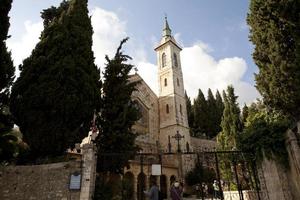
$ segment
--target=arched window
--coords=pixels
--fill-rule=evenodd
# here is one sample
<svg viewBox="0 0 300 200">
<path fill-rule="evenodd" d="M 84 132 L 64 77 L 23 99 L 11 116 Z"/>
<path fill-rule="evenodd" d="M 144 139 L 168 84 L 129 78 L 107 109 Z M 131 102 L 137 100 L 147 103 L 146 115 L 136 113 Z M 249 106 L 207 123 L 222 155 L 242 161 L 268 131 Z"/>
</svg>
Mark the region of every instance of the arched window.
<svg viewBox="0 0 300 200">
<path fill-rule="evenodd" d="M 165 67 L 166 65 L 166 54 L 164 52 L 162 55 L 162 67 Z"/>
<path fill-rule="evenodd" d="M 169 106 L 170 105 L 166 104 L 166 113 L 169 113 Z"/>
<path fill-rule="evenodd" d="M 182 114 L 182 105 L 180 103 L 180 114 Z"/>
<path fill-rule="evenodd" d="M 165 78 L 164 81 L 164 86 L 167 86 L 167 78 Z"/>
<path fill-rule="evenodd" d="M 174 60 L 174 66 L 177 67 L 178 67 L 178 64 L 177 57 L 176 53 L 173 54 Z"/>
<path fill-rule="evenodd" d="M 177 86 L 180 86 L 178 77 L 177 80 Z"/>
</svg>

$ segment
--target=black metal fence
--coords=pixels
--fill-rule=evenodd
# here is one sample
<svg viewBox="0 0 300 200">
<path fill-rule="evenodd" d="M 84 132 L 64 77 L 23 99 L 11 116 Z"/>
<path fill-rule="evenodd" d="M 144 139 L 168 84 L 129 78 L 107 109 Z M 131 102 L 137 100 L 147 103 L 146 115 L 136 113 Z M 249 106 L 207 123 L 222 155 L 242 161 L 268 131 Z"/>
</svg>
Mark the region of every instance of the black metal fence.
<svg viewBox="0 0 300 200">
<path fill-rule="evenodd" d="M 237 190 L 239 195 L 239 200 L 244 200 L 243 190 L 248 190 L 255 191 L 256 195 L 256 199 L 260 200 L 260 187 L 257 170 L 255 156 L 253 154 L 235 150 L 233 151 L 204 150 L 202 151 L 188 151 L 184 152 L 180 151 L 174 152 L 140 152 L 135 154 L 135 161 L 139 163 L 140 168 L 140 172 L 137 178 L 137 183 L 136 199 L 133 195 L 129 195 L 133 199 L 144 200 L 145 198 L 144 192 L 146 189 L 146 176 L 144 172 L 144 165 L 148 165 L 152 163 L 160 164 L 164 167 L 164 157 L 172 155 L 183 160 L 185 156 L 192 156 L 196 167 L 200 167 L 202 175 L 198 179 L 198 183 L 194 185 L 193 189 L 194 189 L 198 198 L 203 199 L 211 198 L 214 199 L 218 198 L 224 200 L 224 195 L 223 191 Z M 167 198 L 167 194 L 166 177 L 160 177 L 161 192 L 164 197 Z M 213 180 L 205 178 L 206 169 L 213 171 L 215 175 Z M 103 156 L 113 157 L 123 155 L 120 153 L 103 153 Z M 128 191 L 123 191 L 124 187 L 122 185 L 122 199 L 128 200 Z M 181 166 L 177 166 L 180 171 L 185 168 L 183 161 Z M 125 193 L 127 197 L 124 196 Z"/>
</svg>

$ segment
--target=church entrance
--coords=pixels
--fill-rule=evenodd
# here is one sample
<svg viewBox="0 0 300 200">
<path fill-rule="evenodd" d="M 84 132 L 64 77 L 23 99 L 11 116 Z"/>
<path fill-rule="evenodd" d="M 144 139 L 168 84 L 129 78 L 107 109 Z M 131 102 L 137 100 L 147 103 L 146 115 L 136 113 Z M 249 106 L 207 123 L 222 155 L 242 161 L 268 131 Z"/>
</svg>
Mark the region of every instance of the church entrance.
<svg viewBox="0 0 300 200">
<path fill-rule="evenodd" d="M 129 172 L 126 172 L 123 178 L 122 183 L 122 195 L 123 199 L 132 200 L 134 200 L 134 177 L 133 173 Z"/>
<path fill-rule="evenodd" d="M 160 190 L 162 198 L 166 199 L 167 197 L 167 179 L 166 175 L 161 175 L 160 178 Z"/>
<path fill-rule="evenodd" d="M 138 179 L 137 184 L 137 200 L 145 200 L 145 197 L 144 192 L 146 189 L 146 176 L 142 171 L 138 176 L 137 181 Z"/>
</svg>

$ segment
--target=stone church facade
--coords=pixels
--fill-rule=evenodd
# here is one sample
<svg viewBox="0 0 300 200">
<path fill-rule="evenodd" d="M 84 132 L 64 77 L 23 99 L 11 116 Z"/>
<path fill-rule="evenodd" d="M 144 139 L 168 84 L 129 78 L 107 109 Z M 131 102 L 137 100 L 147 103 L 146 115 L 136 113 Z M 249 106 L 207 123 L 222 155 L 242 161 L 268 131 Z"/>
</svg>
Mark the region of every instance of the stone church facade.
<svg viewBox="0 0 300 200">
<path fill-rule="evenodd" d="M 130 77 L 130 81 L 140 81 L 132 95 L 132 99 L 136 102 L 142 114 L 141 119 L 133 126 L 133 130 L 140 134 L 135 142 L 141 147 L 143 153 L 153 153 L 153 155 L 144 156 L 142 159 L 138 157 L 134 160 L 130 161 L 130 168 L 125 171 L 124 178 L 128 178 L 133 182 L 136 199 L 144 199 L 143 194 L 139 194 L 145 189 L 148 189 L 150 185 L 150 179 L 153 178 L 151 169 L 151 165 L 161 163 L 161 176 L 156 177 L 157 182 L 161 190 L 167 198 L 170 185 L 175 179 L 183 181 L 185 173 L 193 168 L 195 157 L 186 155 L 182 156 L 165 154 L 159 158 L 156 154 L 170 152 L 176 152 L 179 150 L 182 152 L 190 151 L 201 148 L 212 149 L 216 147 L 216 142 L 207 140 L 190 137 L 186 105 L 184 83 L 181 65 L 180 54 L 181 48 L 171 34 L 171 30 L 166 19 L 165 20 L 161 42 L 155 49 L 157 56 L 157 60 L 159 88 L 159 92 L 158 96 L 154 93 L 144 80 L 136 73 Z"/>
</svg>

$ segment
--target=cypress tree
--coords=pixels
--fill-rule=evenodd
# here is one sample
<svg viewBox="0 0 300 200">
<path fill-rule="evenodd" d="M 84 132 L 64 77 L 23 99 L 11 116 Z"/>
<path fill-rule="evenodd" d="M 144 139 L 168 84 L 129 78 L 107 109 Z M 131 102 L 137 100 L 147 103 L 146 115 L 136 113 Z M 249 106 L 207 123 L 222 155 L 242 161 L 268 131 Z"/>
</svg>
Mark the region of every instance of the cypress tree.
<svg viewBox="0 0 300 200">
<path fill-rule="evenodd" d="M 255 46 L 253 57 L 254 60 L 259 69 L 259 73 L 256 76 L 256 80 L 257 88 L 263 97 L 265 104 L 271 107 L 282 111 L 287 114 L 293 116 L 295 120 L 299 120 L 300 114 L 300 109 L 299 105 L 300 99 L 300 22 L 300 1 L 298 0 L 283 1 L 265 0 L 251 0 L 249 14 L 248 13 L 247 21 L 250 27 L 250 39 Z"/>
<path fill-rule="evenodd" d="M 187 109 L 186 107 L 187 110 L 188 122 L 190 129 L 190 134 L 193 135 L 193 129 L 194 119 L 194 115 L 192 106 L 191 102 L 190 97 L 189 98 L 186 92 L 185 93 L 186 105 Z"/>
<path fill-rule="evenodd" d="M 8 36 L 8 32 L 10 24 L 9 22 L 9 18 L 8 14 L 11 8 L 12 0 L 2 0 L 0 3 L 0 96 L 1 94 L 0 99 L 1 100 L 0 105 L 5 104 L 7 105 L 9 94 L 9 87 L 11 86 L 14 79 L 14 73 L 15 69 L 11 58 L 11 52 L 8 51 L 6 45 L 6 40 L 11 36 Z"/>
<path fill-rule="evenodd" d="M 129 82 L 129 73 L 133 67 L 133 65 L 125 63 L 131 58 L 123 53 L 121 50 L 122 46 L 129 38 L 125 38 L 121 43 L 113 59 L 109 59 L 106 55 L 106 60 L 107 62 L 104 74 L 102 105 L 101 113 L 97 119 L 100 132 L 97 139 L 98 151 L 98 163 L 97 170 L 100 172 L 104 172 L 123 173 L 123 168 L 128 165 L 128 160 L 132 158 L 138 149 L 135 143 L 136 134 L 131 130 L 132 126 L 139 118 L 139 112 L 137 107 L 130 97 L 135 88 L 137 82 Z"/>
<path fill-rule="evenodd" d="M 223 93 L 224 105 L 225 106 L 221 123 L 222 131 L 218 137 L 218 142 L 222 149 L 225 150 L 230 150 L 235 147 L 236 147 L 237 139 L 238 135 L 241 131 L 240 110 L 237 101 L 237 95 L 236 97 L 234 93 L 234 89 L 232 86 L 228 86 L 227 91 L 227 95 L 224 91 Z"/>
<path fill-rule="evenodd" d="M 224 103 L 222 98 L 218 90 L 217 91 L 215 97 L 216 95 L 216 103 L 217 111 L 216 126 L 216 133 L 218 134 L 221 130 L 221 122 L 223 114 L 224 108 Z"/>
<path fill-rule="evenodd" d="M 248 116 L 249 114 L 249 109 L 247 105 L 245 103 L 244 106 L 242 110 L 242 120 L 243 124 L 245 124 Z"/>
<path fill-rule="evenodd" d="M 11 57 L 11 52 L 7 51 L 6 41 L 9 37 L 8 34 L 9 26 L 10 26 L 8 14 L 11 8 L 12 0 L 1 0 L 0 5 L 0 162 L 4 160 L 8 161 L 10 159 L 14 156 L 15 151 L 15 147 L 14 142 L 18 139 L 11 133 L 13 126 L 13 121 L 10 112 L 9 108 L 10 88 L 14 79 L 14 75 L 15 69 Z"/>
<path fill-rule="evenodd" d="M 208 90 L 207 105 L 207 109 L 208 127 L 208 131 L 207 129 L 208 136 L 209 138 L 213 138 L 216 134 L 217 136 L 217 123 L 216 125 L 217 117 L 217 109 L 216 100 L 210 88 Z"/>
<path fill-rule="evenodd" d="M 207 107 L 207 103 L 203 93 L 199 88 L 197 97 L 194 101 L 193 109 L 194 115 L 194 136 L 198 137 L 205 136 L 203 135 L 207 136 L 208 132 L 208 121 L 207 114 L 208 112 Z"/>
<path fill-rule="evenodd" d="M 92 36 L 93 32 L 90 19 L 88 15 L 87 0 L 72 0 L 65 1 L 57 8 L 53 7 L 43 11 L 42 15 L 45 26 L 40 38 L 40 42 L 36 46 L 32 53 L 23 63 L 20 76 L 12 88 L 11 110 L 24 136 L 24 141 L 29 145 L 32 158 L 61 155 L 70 147 L 79 142 L 87 135 L 94 112 L 98 109 L 100 97 L 100 90 L 99 85 L 100 73 L 94 63 L 94 56 L 92 50 Z"/>
</svg>

